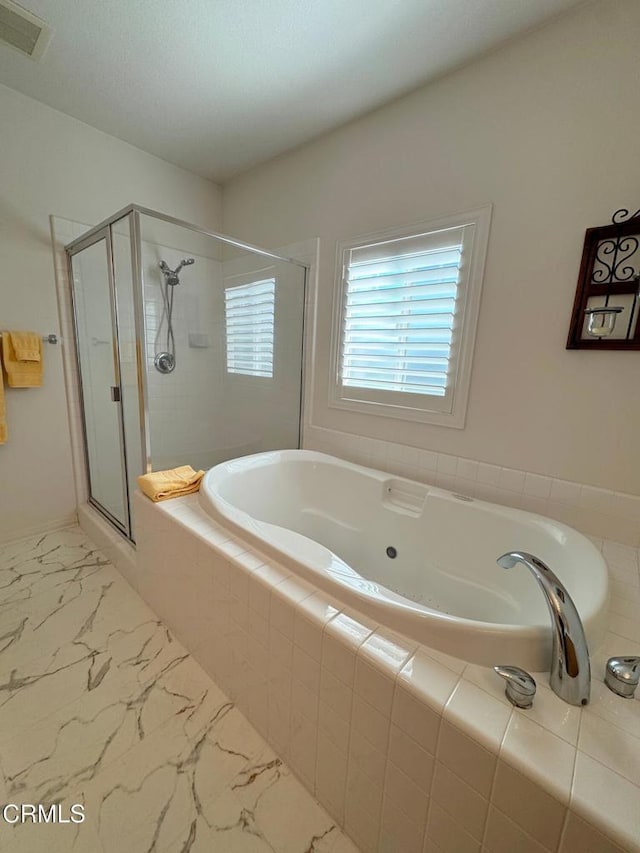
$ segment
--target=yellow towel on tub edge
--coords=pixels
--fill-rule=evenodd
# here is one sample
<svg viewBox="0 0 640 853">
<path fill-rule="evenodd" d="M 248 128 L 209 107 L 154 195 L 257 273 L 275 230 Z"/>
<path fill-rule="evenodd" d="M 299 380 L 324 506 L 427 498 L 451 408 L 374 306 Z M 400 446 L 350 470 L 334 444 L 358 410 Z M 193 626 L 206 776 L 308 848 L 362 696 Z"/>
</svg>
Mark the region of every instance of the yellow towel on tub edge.
<svg viewBox="0 0 640 853">
<path fill-rule="evenodd" d="M 204 472 L 201 470 L 196 472 L 191 466 L 185 465 L 173 469 L 140 475 L 137 479 L 138 484 L 142 492 L 154 502 L 162 501 L 175 497 L 183 496 L 198 491 Z"/>
<path fill-rule="evenodd" d="M 20 360 L 17 356 L 13 341 L 15 336 L 28 335 L 28 341 L 33 336 L 37 342 L 38 352 L 41 352 L 41 339 L 35 333 L 3 332 L 2 337 L 2 348 L 4 369 L 6 373 L 8 386 L 14 388 L 41 387 L 43 377 L 43 368 L 41 356 L 39 361 L 33 360 Z M 27 353 L 33 350 L 26 349 Z"/>
</svg>

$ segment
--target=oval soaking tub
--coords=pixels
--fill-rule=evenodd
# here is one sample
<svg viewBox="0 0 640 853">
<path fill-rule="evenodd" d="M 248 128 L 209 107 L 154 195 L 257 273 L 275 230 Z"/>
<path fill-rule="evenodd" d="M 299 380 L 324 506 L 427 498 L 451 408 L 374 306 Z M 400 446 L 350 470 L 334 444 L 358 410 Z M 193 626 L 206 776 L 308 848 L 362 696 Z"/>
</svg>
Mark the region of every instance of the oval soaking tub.
<svg viewBox="0 0 640 853">
<path fill-rule="evenodd" d="M 507 571 L 496 564 L 497 558 L 509 550 L 529 551 L 548 564 L 566 586 L 582 618 L 591 653 L 600 645 L 604 635 L 608 593 L 608 572 L 601 554 L 585 536 L 562 524 L 534 514 L 465 497 L 440 489 L 359 466 L 324 454 L 298 449 L 257 454 L 216 465 L 205 475 L 200 492 L 200 504 L 214 519 L 310 582 L 390 628 L 428 646 L 482 665 L 516 664 L 535 671 L 548 670 L 551 645 L 550 617 L 543 594 L 528 570 L 522 565 Z"/>
</svg>

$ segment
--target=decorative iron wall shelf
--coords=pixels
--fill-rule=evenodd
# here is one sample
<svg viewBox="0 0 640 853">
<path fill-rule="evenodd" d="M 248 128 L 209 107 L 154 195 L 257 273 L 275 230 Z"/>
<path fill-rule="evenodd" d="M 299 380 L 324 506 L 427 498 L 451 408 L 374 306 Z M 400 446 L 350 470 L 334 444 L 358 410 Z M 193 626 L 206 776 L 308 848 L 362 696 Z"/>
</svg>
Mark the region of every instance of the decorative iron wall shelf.
<svg viewBox="0 0 640 853">
<path fill-rule="evenodd" d="M 584 245 L 567 348 L 632 350 L 640 348 L 640 208 L 634 214 L 623 208 L 613 214 L 611 224 L 586 230 Z"/>
</svg>

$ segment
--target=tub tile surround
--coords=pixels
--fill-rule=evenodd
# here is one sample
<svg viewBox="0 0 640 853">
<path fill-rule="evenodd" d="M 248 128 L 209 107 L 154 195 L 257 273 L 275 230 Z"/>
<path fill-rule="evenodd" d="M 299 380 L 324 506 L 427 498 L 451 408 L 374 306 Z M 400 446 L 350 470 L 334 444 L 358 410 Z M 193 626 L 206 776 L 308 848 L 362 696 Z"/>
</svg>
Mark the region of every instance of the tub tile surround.
<svg viewBox="0 0 640 853">
<path fill-rule="evenodd" d="M 608 541 L 594 540 L 607 559 L 614 581 L 610 625 L 603 648 L 592 654 L 593 692 L 591 704 L 584 710 L 565 704 L 549 690 L 547 673 L 534 674 L 539 688 L 532 711 L 514 710 L 504 696 L 502 681 L 489 669 L 455 659 L 386 630 L 314 588 L 225 531 L 201 510 L 196 495 L 156 505 L 136 494 L 139 535 L 137 568 L 127 571 L 128 579 L 300 778 L 363 852 L 438 853 L 530 851 L 568 853 L 640 851 L 640 701 L 617 698 L 603 684 L 604 663 L 611 654 L 640 654 L 633 613 L 626 602 L 640 603 L 640 566 L 636 549 Z"/>
<path fill-rule="evenodd" d="M 84 803 L 86 819 L 81 825 L 0 824 L 0 848 L 23 853 L 67 852 L 100 853 L 152 850 L 161 853 L 203 853 L 207 851 L 271 853 L 358 853 L 352 844 L 225 695 L 87 537 L 76 526 L 4 545 L 0 549 L 0 796 L 2 803 L 61 803 L 67 810 L 72 803 Z"/>
<path fill-rule="evenodd" d="M 422 482 L 468 496 L 544 515 L 565 523 L 587 534 L 636 548 L 640 547 L 640 495 L 625 494 L 559 479 L 418 448 L 317 427 L 305 423 L 303 448 L 334 455 L 352 462 Z"/>
</svg>

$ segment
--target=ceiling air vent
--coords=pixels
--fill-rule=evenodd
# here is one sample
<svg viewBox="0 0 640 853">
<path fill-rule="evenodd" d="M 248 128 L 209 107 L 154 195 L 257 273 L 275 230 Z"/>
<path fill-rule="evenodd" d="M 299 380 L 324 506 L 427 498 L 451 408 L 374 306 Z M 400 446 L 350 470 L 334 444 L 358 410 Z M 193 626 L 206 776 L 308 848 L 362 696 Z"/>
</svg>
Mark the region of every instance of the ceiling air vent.
<svg viewBox="0 0 640 853">
<path fill-rule="evenodd" d="M 48 44 L 52 34 L 52 29 L 44 21 L 11 0 L 0 0 L 0 44 L 5 43 L 36 60 L 41 58 Z"/>
</svg>

